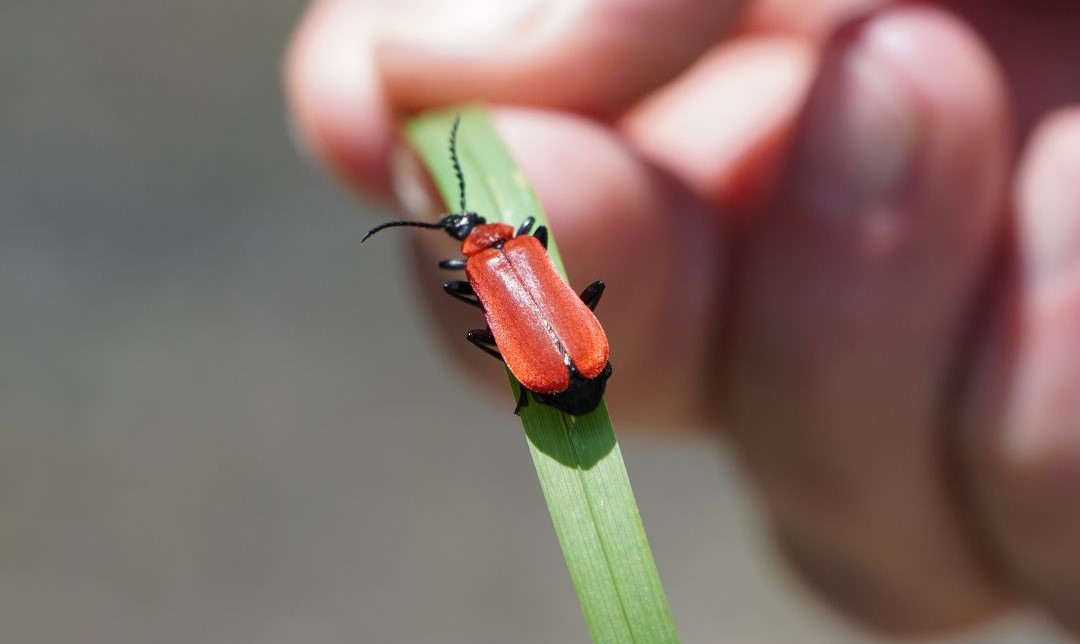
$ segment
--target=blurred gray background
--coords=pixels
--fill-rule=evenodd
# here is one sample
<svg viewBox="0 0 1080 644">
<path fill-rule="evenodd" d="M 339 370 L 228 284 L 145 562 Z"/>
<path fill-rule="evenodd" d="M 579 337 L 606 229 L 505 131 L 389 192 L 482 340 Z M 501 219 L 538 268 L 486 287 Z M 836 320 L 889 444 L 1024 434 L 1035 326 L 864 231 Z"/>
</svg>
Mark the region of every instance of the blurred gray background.
<svg viewBox="0 0 1080 644">
<path fill-rule="evenodd" d="M 359 250 L 358 238 L 382 213 L 351 201 L 297 156 L 288 140 L 279 91 L 279 54 L 302 7 L 300 0 L 168 2 L 2 0 L 0 18 L 0 644 L 587 642 L 585 629 L 510 401 L 486 399 L 459 377 L 430 337 L 404 268 L 401 237 Z M 647 439 L 626 434 L 623 450 L 684 642 L 795 643 L 871 642 L 804 597 L 773 560 L 729 458 L 712 441 Z M 1045 625 L 1017 621 L 961 640 L 972 644 L 1058 641 Z M 427 392 L 418 402 L 405 389 Z"/>
</svg>

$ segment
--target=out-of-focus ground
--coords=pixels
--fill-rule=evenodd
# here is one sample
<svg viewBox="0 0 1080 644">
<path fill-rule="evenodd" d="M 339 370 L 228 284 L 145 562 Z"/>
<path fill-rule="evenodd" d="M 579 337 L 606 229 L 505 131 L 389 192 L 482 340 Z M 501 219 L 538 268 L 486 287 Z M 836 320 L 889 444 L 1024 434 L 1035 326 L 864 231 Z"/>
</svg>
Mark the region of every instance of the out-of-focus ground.
<svg viewBox="0 0 1080 644">
<path fill-rule="evenodd" d="M 295 0 L 197 0 L 167 3 L 6 0 L 0 6 L 0 642 L 6 644 L 277 644 L 460 642 L 586 642 L 587 636 L 509 399 L 484 399 L 450 367 L 429 335 L 404 269 L 401 237 L 358 248 L 359 236 L 380 214 L 351 201 L 300 160 L 287 141 L 277 79 L 280 51 L 302 4 Z M 626 436 L 623 449 L 684 642 L 809 643 L 870 642 L 804 597 L 775 564 L 732 463 L 711 440 L 665 441 Z M 1058 641 L 1042 625 L 1015 622 L 959 641 L 975 644 Z"/>
</svg>

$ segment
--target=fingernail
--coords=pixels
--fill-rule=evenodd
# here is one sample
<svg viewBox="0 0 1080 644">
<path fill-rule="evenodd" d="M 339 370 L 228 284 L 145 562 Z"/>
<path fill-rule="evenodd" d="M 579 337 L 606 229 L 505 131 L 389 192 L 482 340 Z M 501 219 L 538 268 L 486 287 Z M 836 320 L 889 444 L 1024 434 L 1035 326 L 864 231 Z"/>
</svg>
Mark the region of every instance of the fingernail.
<svg viewBox="0 0 1080 644">
<path fill-rule="evenodd" d="M 434 215 L 442 211 L 434 186 L 415 155 L 408 147 L 399 143 L 394 149 L 391 159 L 392 185 L 396 199 L 406 215 L 411 219 L 428 220 Z"/>
<path fill-rule="evenodd" d="M 1014 462 L 1046 470 L 1048 463 L 1061 462 L 1067 470 L 1073 469 L 1080 450 L 1080 432 L 1076 432 L 1076 383 L 1080 375 L 1075 358 L 1080 342 L 1074 330 L 1080 307 L 1080 174 L 1080 108 L 1049 116 L 1031 138 L 1019 170 L 1016 207 L 1019 218 L 1019 257 L 1021 274 L 1023 329 L 1009 409 L 1005 448 Z"/>
<path fill-rule="evenodd" d="M 445 54 L 465 56 L 490 54 L 492 50 L 513 46 L 520 47 L 568 23 L 571 15 L 583 3 L 576 0 L 557 2 L 546 2 L 542 0 L 502 0 L 498 3 L 487 0 L 457 0 L 453 3 L 442 0 L 413 0 L 396 3 L 384 18 L 380 38 L 383 44 L 380 56 L 409 53 L 418 50 L 430 50 Z"/>
<path fill-rule="evenodd" d="M 1080 254 L 1080 109 L 1073 109 L 1050 116 L 1033 136 L 1020 171 L 1017 195 L 1017 209 L 1021 213 L 1022 258 L 1026 282 L 1041 288 L 1066 283 L 1065 278 L 1073 278 L 1077 269 L 1077 258 Z"/>
<path fill-rule="evenodd" d="M 909 89 L 881 52 L 875 50 L 875 41 L 884 34 L 861 34 L 853 26 L 849 34 L 842 34 L 825 58 L 822 71 L 810 96 L 794 156 L 795 188 L 804 205 L 817 213 L 835 216 L 848 216 L 863 213 L 893 201 L 911 174 L 918 136 L 914 103 Z"/>
</svg>

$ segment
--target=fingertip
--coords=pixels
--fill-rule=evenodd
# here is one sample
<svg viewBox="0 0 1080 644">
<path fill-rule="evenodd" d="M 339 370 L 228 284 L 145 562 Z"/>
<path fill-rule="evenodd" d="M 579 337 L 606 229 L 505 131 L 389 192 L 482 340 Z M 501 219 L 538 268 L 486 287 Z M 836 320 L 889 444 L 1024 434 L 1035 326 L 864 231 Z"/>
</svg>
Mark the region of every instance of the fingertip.
<svg viewBox="0 0 1080 644">
<path fill-rule="evenodd" d="M 1009 144 L 1006 95 L 1000 70 L 977 35 L 953 15 L 930 6 L 902 6 L 858 18 L 841 27 L 834 35 L 824 55 L 822 69 L 812 91 L 796 136 L 788 180 L 814 210 L 838 215 L 865 210 L 892 199 L 897 217 L 884 215 L 872 218 L 879 233 L 894 228 L 904 215 L 944 211 L 951 205 L 956 211 L 998 214 L 1007 169 Z M 954 218 L 955 223 L 989 230 L 984 221 Z"/>
<path fill-rule="evenodd" d="M 684 74 L 636 106 L 621 122 L 628 136 L 649 158 L 669 170 L 704 196 L 725 208 L 744 208 L 757 201 L 780 161 L 781 149 L 811 81 L 816 59 L 815 48 L 801 38 L 770 36 L 742 37 L 715 47 Z"/>
<path fill-rule="evenodd" d="M 979 156 L 987 153 L 999 166 L 995 183 L 1003 184 L 1005 162 L 1010 142 L 1007 91 L 1000 67 L 979 35 L 967 24 L 947 11 L 928 5 L 903 6 L 884 12 L 886 19 L 874 21 L 868 26 L 865 37 L 874 53 L 887 61 L 908 83 L 918 108 L 924 112 L 923 123 L 939 140 L 933 144 L 945 153 Z M 1000 189 L 981 191 L 1001 195 Z"/>
<path fill-rule="evenodd" d="M 362 4 L 345 0 L 319 0 L 309 5 L 286 50 L 283 65 L 284 84 L 293 138 L 302 154 L 325 166 L 348 186 L 371 195 L 385 197 L 390 195 L 390 152 L 393 141 L 392 121 L 377 79 L 373 62 L 371 28 L 373 17 Z"/>
</svg>

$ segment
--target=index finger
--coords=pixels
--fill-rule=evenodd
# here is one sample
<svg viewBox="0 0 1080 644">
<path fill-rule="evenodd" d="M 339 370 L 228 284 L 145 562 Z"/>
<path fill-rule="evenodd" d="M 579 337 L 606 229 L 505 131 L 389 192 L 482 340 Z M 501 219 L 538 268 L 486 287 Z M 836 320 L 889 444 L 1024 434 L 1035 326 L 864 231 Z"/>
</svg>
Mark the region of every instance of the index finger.
<svg viewBox="0 0 1080 644">
<path fill-rule="evenodd" d="M 616 112 L 679 73 L 729 28 L 741 1 L 702 2 L 698 0 L 590 0 L 559 2 L 518 2 L 505 6 L 482 2 L 358 2 L 354 0 L 316 0 L 305 13 L 285 57 L 285 86 L 299 143 L 351 185 L 376 196 L 389 196 L 391 185 L 389 166 L 394 112 L 414 111 L 458 101 L 481 99 L 493 102 L 534 105 L 591 113 Z"/>
<path fill-rule="evenodd" d="M 475 99 L 557 108 L 603 115 L 617 112 L 677 75 L 731 28 L 742 4 L 739 0 L 604 0 L 524 1 L 511 3 L 513 9 L 492 10 L 488 3 L 437 3 L 444 11 L 432 12 L 428 2 L 420 2 L 403 16 L 396 13 L 378 48 L 377 58 L 388 93 L 396 104 L 411 109 Z"/>
</svg>

